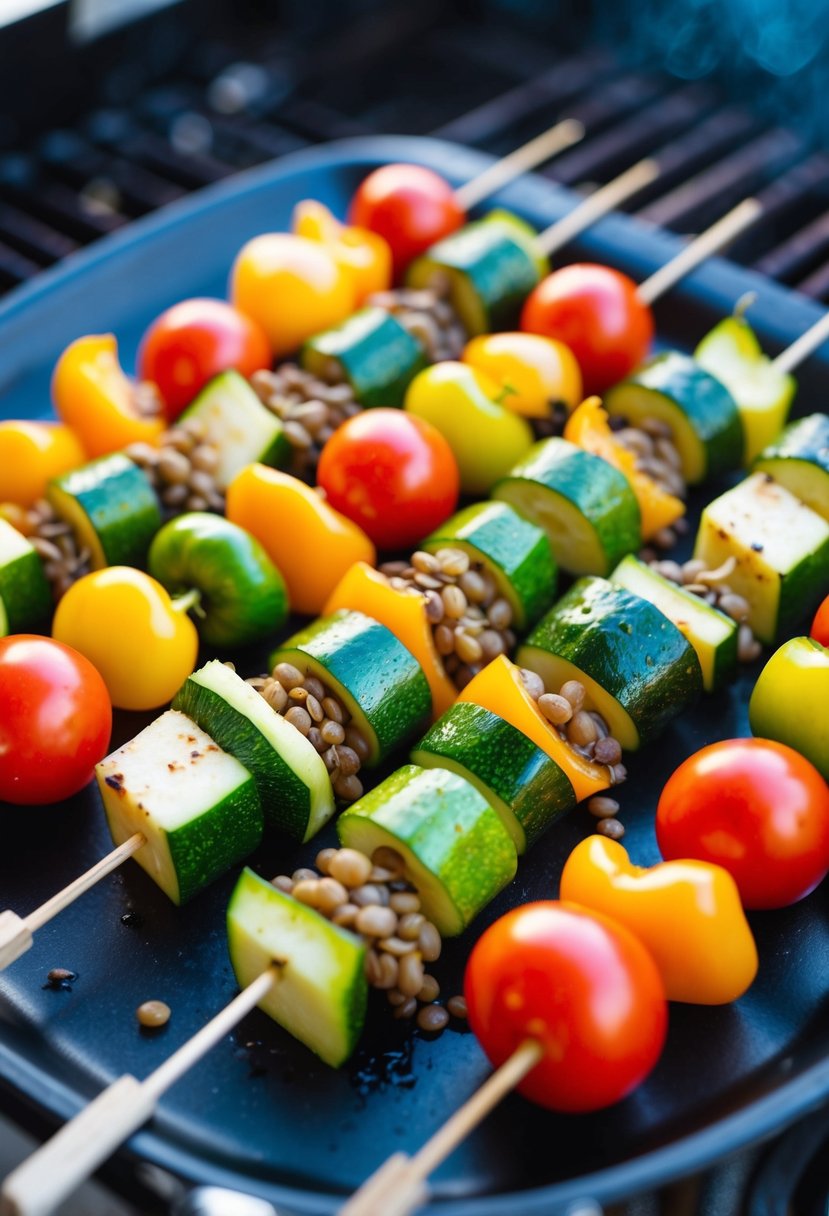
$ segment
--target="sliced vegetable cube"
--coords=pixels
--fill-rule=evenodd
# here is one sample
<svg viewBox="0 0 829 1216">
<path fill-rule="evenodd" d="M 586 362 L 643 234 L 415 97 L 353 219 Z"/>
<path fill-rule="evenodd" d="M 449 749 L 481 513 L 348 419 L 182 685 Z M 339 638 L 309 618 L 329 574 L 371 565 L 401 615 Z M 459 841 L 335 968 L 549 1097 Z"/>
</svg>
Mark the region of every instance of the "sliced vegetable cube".
<svg viewBox="0 0 829 1216">
<path fill-rule="evenodd" d="M 337 327 L 325 331 L 308 340 L 301 349 L 300 362 L 305 369 L 324 380 L 333 379 L 332 372 L 349 383 L 358 402 L 366 408 L 378 406 L 401 407 L 409 383 L 428 362 L 423 346 L 392 314 L 378 306 L 359 310 Z"/>
<path fill-rule="evenodd" d="M 778 438 L 762 451 L 755 463 L 755 469 L 768 474 L 824 519 L 829 521 L 829 415 L 815 414 L 797 420 L 789 424 Z"/>
<path fill-rule="evenodd" d="M 143 567 L 150 543 L 162 523 L 159 503 L 152 485 L 143 470 L 124 455 L 117 453 L 91 462 L 50 482 L 47 488 L 47 499 L 60 517 L 71 527 L 81 547 L 89 550 L 93 570 L 118 565 Z"/>
<path fill-rule="evenodd" d="M 292 453 L 291 445 L 285 435 L 281 420 L 264 405 L 251 385 L 237 371 L 229 370 L 211 380 L 182 415 L 182 420 L 200 419 L 206 427 L 206 439 L 217 448 L 220 460 L 214 475 L 219 489 L 226 489 L 235 476 L 246 466 L 257 462 L 278 467 L 288 463 Z"/>
<path fill-rule="evenodd" d="M 480 706 L 460 701 L 438 720 L 411 753 L 412 762 L 424 768 L 444 768 L 463 777 L 475 786 L 500 816 L 521 855 L 565 812 L 577 804 L 571 781 L 558 764 L 533 741 L 500 716 Z"/>
<path fill-rule="evenodd" d="M 748 623 L 758 640 L 771 644 L 779 634 L 790 630 L 815 608 L 829 586 L 829 523 L 765 473 L 755 473 L 713 501 L 703 511 L 694 552 L 713 571 L 733 556 L 736 566 L 728 577 L 729 586 L 750 603 Z"/>
<path fill-rule="evenodd" d="M 440 768 L 425 770 L 414 765 L 403 766 L 344 812 L 336 824 L 341 843 L 371 856 L 378 847 L 391 847 L 405 858 L 405 876 L 418 891 L 423 911 L 444 936 L 457 935 L 514 876 L 518 864 L 515 846 L 500 818 L 477 789 L 460 776 Z"/>
<path fill-rule="evenodd" d="M 186 715 L 171 709 L 96 766 L 96 775 L 113 841 L 117 846 L 139 831 L 147 842 L 132 856 L 176 905 L 184 903 L 249 854 L 261 841 L 263 830 L 262 812 L 254 780 L 240 762 L 220 749 L 211 737 Z"/>
<path fill-rule="evenodd" d="M 29 632 L 35 626 L 48 618 L 52 605 L 52 597 L 40 557 L 29 541 L 9 523 L 0 518 L 0 637 L 7 633 Z"/>
<path fill-rule="evenodd" d="M 246 868 L 242 873 L 231 898 L 227 915 L 228 943 L 231 963 L 240 986 L 245 988 L 276 962 L 280 973 L 260 1006 L 264 1012 L 333 1068 L 343 1064 L 353 1051 L 363 1029 L 368 991 L 365 969 L 366 948 L 360 938 L 335 924 Z"/>
<path fill-rule="evenodd" d="M 658 735 L 665 726 L 695 700 L 702 688 L 702 674 L 696 653 L 677 627 L 649 602 L 603 579 L 585 578 L 577 581 L 536 627 L 518 651 L 517 662 L 540 675 L 548 688 L 559 689 L 567 680 L 579 680 L 586 688 L 585 707 L 600 712 L 623 749 L 633 750 Z"/>
</svg>

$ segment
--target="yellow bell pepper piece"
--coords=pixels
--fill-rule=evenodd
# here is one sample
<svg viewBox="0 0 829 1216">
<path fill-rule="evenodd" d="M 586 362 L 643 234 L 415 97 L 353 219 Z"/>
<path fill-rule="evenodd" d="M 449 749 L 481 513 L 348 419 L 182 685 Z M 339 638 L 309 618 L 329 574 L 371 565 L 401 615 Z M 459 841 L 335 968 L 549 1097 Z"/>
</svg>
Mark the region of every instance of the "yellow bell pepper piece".
<svg viewBox="0 0 829 1216">
<path fill-rule="evenodd" d="M 433 717 L 437 718 L 453 704 L 458 692 L 445 671 L 442 661 L 434 646 L 432 630 L 425 611 L 426 597 L 399 591 L 392 587 L 385 576 L 363 561 L 349 569 L 331 595 L 324 608 L 325 615 L 344 609 L 363 612 L 388 628 L 419 662 L 428 682 L 432 696 Z"/>
<path fill-rule="evenodd" d="M 567 420 L 563 433 L 564 438 L 585 450 L 602 458 L 622 472 L 630 484 L 640 505 L 642 537 L 649 540 L 664 528 L 668 527 L 685 514 L 685 504 L 678 498 L 665 491 L 649 476 L 638 469 L 635 455 L 616 440 L 610 427 L 607 415 L 598 397 L 590 397 L 580 404 Z"/>
<path fill-rule="evenodd" d="M 625 849 L 619 843 L 595 834 L 579 843 L 567 859 L 561 878 L 560 897 L 612 917 L 636 935 L 652 955 L 663 978 L 668 999 L 696 1004 L 717 1005 L 737 1000 L 752 983 L 758 968 L 757 950 L 732 876 L 723 868 L 700 860 L 674 860 L 643 869 L 632 864 Z"/>
<path fill-rule="evenodd" d="M 379 234 L 367 229 L 342 224 L 323 204 L 315 200 L 304 200 L 297 204 L 293 212 L 292 229 L 295 234 L 326 245 L 337 263 L 351 278 L 356 305 L 360 306 L 370 294 L 390 289 L 392 282 L 392 254 L 388 242 Z"/>
<path fill-rule="evenodd" d="M 227 491 L 226 519 L 244 528 L 259 541 L 284 578 L 291 607 L 298 612 L 316 616 L 323 611 L 326 601 L 345 573 L 356 562 L 372 563 L 377 559 L 374 546 L 362 529 L 330 506 L 318 492 L 290 475 L 260 464 L 253 464 L 242 470 L 230 484 Z"/>
<path fill-rule="evenodd" d="M 570 412 L 582 401 L 582 379 L 580 367 L 571 350 L 563 342 L 540 335 L 518 331 L 479 335 L 471 339 L 463 351 L 462 360 L 497 383 L 500 391 L 499 402 L 526 418 L 548 418 L 554 404 L 561 401 Z"/>
<path fill-rule="evenodd" d="M 607 766 L 595 763 L 580 755 L 560 736 L 543 715 L 526 689 L 520 675 L 520 669 L 504 655 L 500 655 L 483 668 L 469 683 L 458 696 L 457 701 L 476 704 L 497 714 L 536 743 L 565 773 L 572 783 L 576 798 L 580 801 L 608 788 L 611 784 L 610 771 Z"/>
<path fill-rule="evenodd" d="M 70 344 L 59 358 L 52 378 L 52 397 L 58 416 L 75 432 L 90 459 L 123 449 L 135 441 L 156 445 L 166 424 L 162 416 L 149 418 L 136 411 L 134 385 L 120 367 L 116 338 L 111 334 L 82 337 Z"/>
<path fill-rule="evenodd" d="M 0 502 L 27 508 L 44 496 L 46 485 L 49 480 L 84 464 L 87 458 L 80 441 L 71 428 L 61 424 L 44 422 L 10 420 L 0 422 Z"/>
</svg>

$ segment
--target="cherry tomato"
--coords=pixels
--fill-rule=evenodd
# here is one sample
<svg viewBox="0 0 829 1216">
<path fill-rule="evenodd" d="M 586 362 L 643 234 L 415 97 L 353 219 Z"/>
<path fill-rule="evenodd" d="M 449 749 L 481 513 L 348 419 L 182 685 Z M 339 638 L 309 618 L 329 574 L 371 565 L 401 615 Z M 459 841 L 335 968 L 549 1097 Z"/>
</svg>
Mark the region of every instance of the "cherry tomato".
<svg viewBox="0 0 829 1216">
<path fill-rule="evenodd" d="M 808 894 L 829 871 L 829 788 L 813 765 L 789 746 L 761 738 L 724 740 L 704 748 L 682 763 L 665 785 L 657 807 L 656 826 L 659 848 L 666 859 L 693 858 L 718 864 L 733 875 L 746 909 L 778 908 L 791 904 Z"/>
<path fill-rule="evenodd" d="M 399 275 L 408 263 L 435 243 L 459 228 L 466 220 L 465 212 L 456 201 L 452 187 L 441 177 L 430 169 L 415 165 L 400 163 L 386 165 L 372 172 L 362 183 L 354 195 L 348 213 L 349 223 L 375 232 L 385 238 L 391 248 L 395 273 Z"/>
<path fill-rule="evenodd" d="M 455 511 L 459 492 L 458 464 L 446 439 L 430 422 L 396 409 L 376 408 L 359 413 L 340 426 L 324 446 L 318 466 L 318 480 L 331 506 L 359 525 L 375 544 L 384 549 L 405 548 L 417 543 Z"/>
<path fill-rule="evenodd" d="M 167 420 L 172 422 L 213 377 L 226 370 L 234 369 L 247 377 L 257 370 L 271 366 L 271 352 L 267 337 L 260 325 L 225 301 L 217 299 L 197 298 L 183 301 L 166 310 L 150 325 L 142 340 L 138 356 L 139 377 L 156 383 L 164 401 Z"/>
<path fill-rule="evenodd" d="M 829 647 L 829 595 L 821 604 L 815 616 L 810 633 L 812 638 L 824 646 Z"/>
<path fill-rule="evenodd" d="M 540 282 L 529 295 L 522 311 L 521 326 L 523 330 L 559 340 L 571 349 L 581 367 L 585 394 L 599 393 L 625 377 L 646 358 L 654 333 L 653 318 L 649 307 L 639 299 L 636 285 L 630 278 L 608 267 L 592 264 L 573 264 L 555 271 Z"/>
<path fill-rule="evenodd" d="M 465 990 L 471 1026 L 493 1066 L 499 1066 L 528 1038 L 540 1042 L 544 1055 L 519 1086 L 519 1092 L 541 1106 L 560 1111 L 588 1111 L 603 1108 L 623 1098 L 645 1078 L 659 1058 L 667 1031 L 667 1006 L 663 984 L 654 961 L 639 940 L 614 920 L 572 903 L 547 901 L 523 905 L 497 920 L 476 943 L 466 969 Z"/>
<path fill-rule="evenodd" d="M 90 782 L 95 764 L 105 755 L 111 734 L 112 714 L 109 697 L 102 677 L 87 659 L 69 647 L 45 637 L 21 634 L 0 639 L 0 801 L 29 805 L 52 803 L 70 797 Z"/>
</svg>

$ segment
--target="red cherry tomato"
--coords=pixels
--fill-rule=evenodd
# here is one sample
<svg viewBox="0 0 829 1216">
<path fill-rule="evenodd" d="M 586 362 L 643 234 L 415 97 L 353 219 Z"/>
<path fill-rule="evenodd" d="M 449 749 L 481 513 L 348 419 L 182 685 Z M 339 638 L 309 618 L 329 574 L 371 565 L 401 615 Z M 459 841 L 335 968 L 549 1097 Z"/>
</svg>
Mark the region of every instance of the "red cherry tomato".
<svg viewBox="0 0 829 1216">
<path fill-rule="evenodd" d="M 95 764 L 104 756 L 110 739 L 112 716 L 110 700 L 102 678 L 94 666 L 75 650 L 51 639 L 34 635 L 12 635 L 0 641 L 0 801 L 30 805 L 60 801 L 79 791 L 91 779 Z"/>
<path fill-rule="evenodd" d="M 571 903 L 548 901 L 525 904 L 502 917 L 481 936 L 469 959 L 464 983 L 470 1023 L 493 1066 L 500 1066 L 528 1037 L 540 1041 L 544 1056 L 517 1088 L 524 1096 L 542 1106 L 559 1111 L 593 1111 L 622 1099 L 647 1076 L 661 1053 L 667 1031 L 667 1007 L 662 980 L 648 951 L 627 929 L 608 918 Z"/>
<path fill-rule="evenodd" d="M 656 828 L 660 850 L 666 859 L 695 858 L 720 865 L 733 875 L 744 906 L 750 909 L 780 908 L 806 896 L 829 871 L 829 788 L 812 764 L 788 746 L 761 738 L 724 740 L 702 749 L 681 764 L 664 787 L 657 809 Z"/>
<path fill-rule="evenodd" d="M 138 357 L 138 371 L 141 379 L 153 381 L 158 387 L 164 402 L 167 419 L 172 422 L 211 379 L 223 371 L 234 369 L 247 376 L 260 369 L 272 366 L 271 350 L 263 329 L 253 320 L 225 301 L 206 298 L 197 298 L 183 301 L 166 310 L 150 325 L 142 340 Z"/>
<path fill-rule="evenodd" d="M 824 646 L 829 647 L 829 595 L 821 604 L 815 616 L 811 629 L 811 637 Z"/>
<path fill-rule="evenodd" d="M 457 204 L 452 188 L 442 177 L 427 168 L 408 164 L 389 164 L 374 171 L 364 180 L 356 192 L 349 208 L 348 219 L 351 224 L 374 231 L 384 237 L 391 247 L 395 273 L 399 275 L 409 262 L 436 242 L 458 229 L 466 220 L 465 211 Z"/>
<path fill-rule="evenodd" d="M 408 548 L 422 539 L 455 511 L 459 492 L 459 474 L 456 459 L 446 439 L 430 422 L 400 410 L 376 408 L 358 414 L 341 425 L 324 446 L 318 466 L 318 480 L 332 506 L 359 525 L 377 546 L 384 549 Z"/>
<path fill-rule="evenodd" d="M 536 286 L 525 301 L 521 319 L 521 329 L 558 340 L 569 346 L 581 367 L 586 395 L 600 393 L 632 372 L 647 356 L 654 332 L 651 310 L 638 296 L 636 284 L 627 276 L 608 267 L 594 264 L 573 264 L 552 272 Z"/>
</svg>

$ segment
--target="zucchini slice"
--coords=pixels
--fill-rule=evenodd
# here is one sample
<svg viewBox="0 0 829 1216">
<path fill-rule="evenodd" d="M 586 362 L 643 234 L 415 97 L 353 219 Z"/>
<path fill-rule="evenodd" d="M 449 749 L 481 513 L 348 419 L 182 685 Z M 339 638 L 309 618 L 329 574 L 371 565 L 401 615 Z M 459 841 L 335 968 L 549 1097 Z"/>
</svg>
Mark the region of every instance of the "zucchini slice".
<svg viewBox="0 0 829 1216">
<path fill-rule="evenodd" d="M 714 569 L 733 556 L 737 565 L 728 578 L 730 588 L 749 602 L 750 610 L 747 622 L 759 641 L 771 644 L 779 634 L 794 632 L 798 622 L 810 615 L 829 588 L 829 523 L 765 473 L 758 471 L 710 503 L 703 512 L 693 554 Z"/>
<path fill-rule="evenodd" d="M 325 331 L 308 340 L 301 349 L 300 362 L 306 370 L 324 380 L 329 380 L 328 369 L 333 363 L 339 369 L 340 375 L 351 387 L 358 402 L 364 407 L 402 407 L 406 390 L 413 377 L 430 362 L 422 345 L 392 314 L 378 306 L 359 310 L 340 325 Z"/>
<path fill-rule="evenodd" d="M 735 315 L 723 319 L 702 340 L 694 352 L 694 358 L 700 366 L 725 385 L 734 399 L 741 417 L 745 436 L 744 463 L 750 465 L 761 450 L 778 435 L 786 420 L 797 386 L 793 376 L 780 372 L 763 352 L 755 334 L 744 317 Z"/>
<path fill-rule="evenodd" d="M 263 404 L 250 384 L 236 371 L 228 370 L 213 378 L 182 415 L 182 419 L 200 419 L 206 427 L 206 439 L 218 449 L 219 463 L 215 473 L 215 480 L 220 489 L 225 489 L 239 472 L 248 465 L 256 462 L 277 467 L 287 466 L 293 451 L 285 435 L 282 422 Z"/>
<path fill-rule="evenodd" d="M 344 703 L 356 727 L 372 748 L 365 767 L 374 767 L 397 749 L 414 739 L 429 718 L 431 711 L 431 694 L 428 682 L 417 660 L 386 626 L 360 612 L 343 610 L 317 620 L 282 644 L 269 658 L 270 670 L 281 662 L 291 663 L 303 673 L 316 676 Z"/>
<path fill-rule="evenodd" d="M 412 762 L 424 768 L 440 767 L 456 773 L 474 785 L 500 816 L 512 839 L 520 856 L 565 812 L 577 804 L 571 781 L 557 763 L 533 741 L 496 713 L 472 703 L 459 701 L 434 725 L 411 753 Z"/>
<path fill-rule="evenodd" d="M 92 568 L 96 570 L 115 565 L 144 566 L 150 544 L 162 521 L 160 506 L 153 487 L 143 470 L 124 455 L 117 453 L 96 460 L 52 480 L 47 486 L 46 497 L 57 513 L 72 529 L 81 547 L 90 550 Z"/>
<path fill-rule="evenodd" d="M 245 988 L 275 962 L 280 964 L 279 976 L 258 1007 L 333 1068 L 342 1064 L 354 1050 L 363 1028 L 369 987 L 365 976 L 365 945 L 357 936 L 341 928 L 248 869 L 244 869 L 232 894 L 227 913 L 228 944 L 231 963 L 240 987 Z"/>
<path fill-rule="evenodd" d="M 0 518 L 0 618 L 0 637 L 7 633 L 29 632 L 38 624 L 48 619 L 52 608 L 52 597 L 41 559 L 31 543 L 6 520 Z"/>
<path fill-rule="evenodd" d="M 527 296 L 547 271 L 547 262 L 534 247 L 535 232 L 517 217 L 503 211 L 495 211 L 484 219 L 470 223 L 438 243 L 411 264 L 406 275 L 407 286 L 425 289 L 447 281 L 452 305 L 469 335 L 516 328 L 521 308 Z"/>
<path fill-rule="evenodd" d="M 521 514 L 546 531 L 555 559 L 561 568 L 574 575 L 591 574 L 606 575 L 624 555 L 638 549 L 641 543 L 641 517 L 637 499 L 628 481 L 621 472 L 602 459 L 561 438 L 540 440 L 493 490 L 492 497 L 510 504 Z"/>
<path fill-rule="evenodd" d="M 609 414 L 623 417 L 636 426 L 645 418 L 658 418 L 669 426 L 682 462 L 682 473 L 688 485 L 695 485 L 712 476 L 739 468 L 743 460 L 745 439 L 742 420 L 734 399 L 724 385 L 689 356 L 676 352 L 667 352 L 650 360 L 631 376 L 609 390 L 604 399 L 605 408 Z"/>
<path fill-rule="evenodd" d="M 232 669 L 218 660 L 212 660 L 191 675 L 173 701 L 173 706 L 188 714 L 225 750 L 237 757 L 253 775 L 258 788 L 266 823 L 300 841 L 307 841 L 332 817 L 335 807 L 332 786 L 323 760 L 305 736 L 271 708 L 264 698 Z"/>
<path fill-rule="evenodd" d="M 264 821 L 254 779 L 238 760 L 221 750 L 209 735 L 184 714 L 171 709 L 96 766 L 96 774 L 112 838 L 117 846 L 139 831 L 147 840 L 133 857 L 175 904 L 184 903 L 248 855 L 261 842 Z"/>
<path fill-rule="evenodd" d="M 829 415 L 815 414 L 794 421 L 785 428 L 779 438 L 763 450 L 755 463 L 755 470 L 768 474 L 824 519 L 829 521 Z"/>
<path fill-rule="evenodd" d="M 423 912 L 445 937 L 456 935 L 463 931 L 479 911 L 514 877 L 517 867 L 517 850 L 501 819 L 478 790 L 461 776 L 441 768 L 426 769 L 406 764 L 346 810 L 339 817 L 337 828 L 341 844 L 371 856 L 381 846 L 391 847 L 403 856 L 406 864 L 405 875 L 420 895 Z"/>
<path fill-rule="evenodd" d="M 610 581 L 648 601 L 671 621 L 688 640 L 695 650 L 700 663 L 704 689 L 711 692 L 733 678 L 737 665 L 738 623 L 726 614 L 662 575 L 632 555 L 628 555 L 610 576 Z"/>
<path fill-rule="evenodd" d="M 624 750 L 635 750 L 658 735 L 666 725 L 696 699 L 702 687 L 702 674 L 696 653 L 677 627 L 659 610 L 639 596 L 600 578 L 583 578 L 575 584 L 536 627 L 519 649 L 516 662 L 540 675 L 548 688 L 558 689 L 566 680 L 578 679 L 586 688 L 585 707 L 599 712 Z"/>
<path fill-rule="evenodd" d="M 465 508 L 447 520 L 421 544 L 421 549 L 433 553 L 444 547 L 458 548 L 466 552 L 472 561 L 483 564 L 495 580 L 500 595 L 510 603 L 517 629 L 529 628 L 552 603 L 556 595 L 558 571 L 548 537 L 543 530 L 523 517 L 506 502 L 480 502 Z"/>
</svg>

